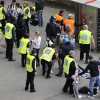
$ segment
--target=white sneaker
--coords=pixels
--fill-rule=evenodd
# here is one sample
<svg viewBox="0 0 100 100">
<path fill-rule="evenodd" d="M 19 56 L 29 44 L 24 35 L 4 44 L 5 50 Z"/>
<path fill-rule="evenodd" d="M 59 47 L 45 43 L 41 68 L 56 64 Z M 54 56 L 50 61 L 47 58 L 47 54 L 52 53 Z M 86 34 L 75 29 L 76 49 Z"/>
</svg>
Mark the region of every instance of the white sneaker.
<svg viewBox="0 0 100 100">
<path fill-rule="evenodd" d="M 79 94 L 78 97 L 80 100 L 82 97 L 82 95 Z"/>
<path fill-rule="evenodd" d="M 52 69 L 51 72 L 52 75 L 54 73 Z"/>
</svg>

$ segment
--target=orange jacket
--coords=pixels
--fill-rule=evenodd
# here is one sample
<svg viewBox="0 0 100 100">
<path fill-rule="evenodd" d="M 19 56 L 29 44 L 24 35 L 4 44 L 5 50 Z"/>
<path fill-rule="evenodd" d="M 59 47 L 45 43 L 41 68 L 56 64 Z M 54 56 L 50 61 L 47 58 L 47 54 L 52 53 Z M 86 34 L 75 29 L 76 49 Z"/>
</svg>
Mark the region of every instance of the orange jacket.
<svg viewBox="0 0 100 100">
<path fill-rule="evenodd" d="M 69 26 L 70 28 L 70 35 L 73 35 L 75 31 L 75 20 L 73 19 L 67 19 L 65 18 L 63 22 L 65 26 Z"/>
<path fill-rule="evenodd" d="M 55 17 L 57 22 L 58 20 L 59 22 L 63 20 L 63 17 L 59 15 L 56 15 Z"/>
</svg>

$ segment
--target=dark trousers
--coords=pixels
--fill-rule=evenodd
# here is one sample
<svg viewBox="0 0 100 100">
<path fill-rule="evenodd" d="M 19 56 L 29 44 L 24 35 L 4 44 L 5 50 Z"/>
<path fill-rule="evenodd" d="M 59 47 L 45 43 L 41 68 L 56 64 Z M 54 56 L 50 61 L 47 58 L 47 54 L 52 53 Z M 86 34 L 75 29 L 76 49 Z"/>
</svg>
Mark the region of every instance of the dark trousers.
<svg viewBox="0 0 100 100">
<path fill-rule="evenodd" d="M 68 88 L 69 89 L 69 93 L 72 94 L 73 94 L 73 82 L 74 80 L 70 77 L 66 77 L 66 81 L 64 87 L 63 88 L 63 92 L 68 92 Z"/>
<path fill-rule="evenodd" d="M 50 75 L 51 70 L 52 66 L 52 62 L 48 62 L 44 60 L 41 60 L 42 69 L 43 71 L 42 75 L 46 75 L 45 74 L 47 68 L 47 77 L 51 76 Z"/>
<path fill-rule="evenodd" d="M 35 50 L 36 56 L 36 61 L 37 67 L 40 63 L 39 56 L 39 50 L 41 49 L 37 49 L 33 48 Z"/>
<path fill-rule="evenodd" d="M 28 34 L 29 32 L 29 19 L 24 19 L 25 24 L 26 28 L 27 29 L 25 29 Z"/>
<path fill-rule="evenodd" d="M 89 57 L 90 48 L 90 44 L 80 44 L 80 60 L 83 60 L 84 56 L 84 53 L 86 53 L 86 57 L 85 60 L 87 61 Z"/>
<path fill-rule="evenodd" d="M 11 39 L 6 39 L 6 58 L 9 58 L 7 59 L 12 60 L 13 56 L 13 40 Z"/>
<path fill-rule="evenodd" d="M 2 28 L 1 28 L 4 35 L 5 29 L 5 20 L 0 20 L 1 25 L 2 23 Z"/>
<path fill-rule="evenodd" d="M 33 72 L 27 72 L 27 77 L 26 81 L 25 90 L 28 90 L 29 84 L 30 86 L 30 91 L 33 90 L 34 90 L 34 81 L 35 73 Z"/>
<path fill-rule="evenodd" d="M 22 37 L 22 35 L 17 33 L 21 33 L 21 32 L 16 30 L 16 45 L 18 49 L 20 44 L 20 40 Z"/>
<path fill-rule="evenodd" d="M 63 74 L 63 67 L 64 61 L 64 57 L 59 57 L 58 62 L 59 66 L 59 70 L 58 74 L 61 75 Z"/>
<path fill-rule="evenodd" d="M 21 61 L 22 67 L 25 67 L 26 63 L 26 58 L 27 54 L 21 54 Z"/>
</svg>

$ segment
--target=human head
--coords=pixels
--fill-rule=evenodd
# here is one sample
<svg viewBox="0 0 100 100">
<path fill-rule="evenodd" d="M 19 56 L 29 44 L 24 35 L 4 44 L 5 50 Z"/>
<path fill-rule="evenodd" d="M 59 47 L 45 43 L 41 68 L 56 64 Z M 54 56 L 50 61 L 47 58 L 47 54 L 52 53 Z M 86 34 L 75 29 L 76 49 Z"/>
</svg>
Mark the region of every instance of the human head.
<svg viewBox="0 0 100 100">
<path fill-rule="evenodd" d="M 69 55 L 73 57 L 74 59 L 75 57 L 75 51 L 74 50 L 70 50 Z"/>
<path fill-rule="evenodd" d="M 16 3 L 16 7 L 20 8 L 20 3 Z"/>
<path fill-rule="evenodd" d="M 68 19 L 74 19 L 74 15 L 70 13 L 69 15 L 68 13 Z"/>
<path fill-rule="evenodd" d="M 85 30 L 88 30 L 88 25 L 83 25 L 83 29 Z"/>
<path fill-rule="evenodd" d="M 23 4 L 23 6 L 24 8 L 28 6 L 28 2 L 26 0 Z"/>
<path fill-rule="evenodd" d="M 25 38 L 29 38 L 29 37 L 28 33 L 24 33 L 26 34 L 23 34 L 24 39 Z"/>
<path fill-rule="evenodd" d="M 16 0 L 12 0 L 12 3 L 16 3 Z"/>
<path fill-rule="evenodd" d="M 55 22 L 55 20 L 54 16 L 51 16 L 50 18 L 50 22 Z"/>
<path fill-rule="evenodd" d="M 3 6 L 4 6 L 4 1 L 0 1 L 0 5 Z"/>
<path fill-rule="evenodd" d="M 59 13 L 60 16 L 64 16 L 64 10 L 60 10 Z"/>
</svg>

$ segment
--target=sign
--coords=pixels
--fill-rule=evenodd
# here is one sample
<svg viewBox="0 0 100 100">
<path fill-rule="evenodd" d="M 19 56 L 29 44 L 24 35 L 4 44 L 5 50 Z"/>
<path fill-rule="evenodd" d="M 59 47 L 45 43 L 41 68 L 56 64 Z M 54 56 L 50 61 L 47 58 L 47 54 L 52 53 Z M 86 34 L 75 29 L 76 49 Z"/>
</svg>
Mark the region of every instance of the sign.
<svg viewBox="0 0 100 100">
<path fill-rule="evenodd" d="M 92 3 L 96 1 L 97 0 L 86 0 L 85 4 L 86 3 L 87 4 L 88 3 Z"/>
</svg>

